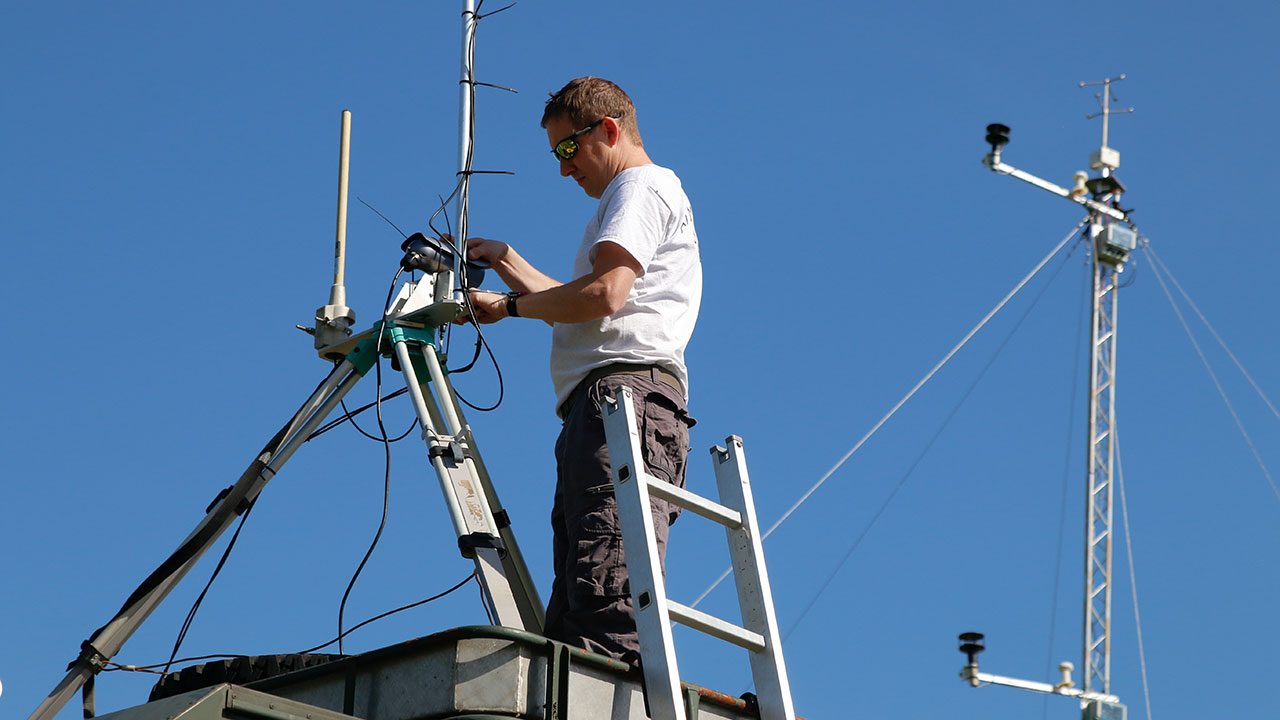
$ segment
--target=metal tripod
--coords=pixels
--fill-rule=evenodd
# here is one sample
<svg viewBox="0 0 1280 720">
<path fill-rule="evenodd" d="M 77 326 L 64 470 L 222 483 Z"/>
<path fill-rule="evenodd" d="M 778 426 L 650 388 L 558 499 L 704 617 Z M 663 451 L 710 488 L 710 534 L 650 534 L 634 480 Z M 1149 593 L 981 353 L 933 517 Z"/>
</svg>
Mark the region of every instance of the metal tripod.
<svg viewBox="0 0 1280 720">
<path fill-rule="evenodd" d="M 473 560 L 495 624 L 541 634 L 543 625 L 543 607 L 515 539 L 434 343 L 438 328 L 461 314 L 461 305 L 453 300 L 431 303 L 436 278 L 429 277 L 423 283 L 406 282 L 385 320 L 330 351 L 341 352 L 344 357 L 251 463 L 235 484 L 222 492 L 205 517 L 179 547 L 134 592 L 118 613 L 86 641 L 67 675 L 32 714 L 29 720 L 49 720 L 115 655 L 134 632 L 239 515 L 247 510 L 268 482 L 320 426 L 381 355 L 392 357 L 403 375 L 427 445 L 429 461 L 437 477 L 462 555 Z"/>
</svg>

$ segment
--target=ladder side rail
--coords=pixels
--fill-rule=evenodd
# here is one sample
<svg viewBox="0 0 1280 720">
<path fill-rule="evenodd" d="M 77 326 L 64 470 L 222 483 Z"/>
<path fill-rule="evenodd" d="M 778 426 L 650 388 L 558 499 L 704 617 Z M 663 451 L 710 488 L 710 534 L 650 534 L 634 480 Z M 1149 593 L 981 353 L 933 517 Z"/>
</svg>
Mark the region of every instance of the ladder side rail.
<svg viewBox="0 0 1280 720">
<path fill-rule="evenodd" d="M 650 715 L 655 720 L 678 720 L 684 717 L 684 703 L 672 634 L 670 613 L 651 514 L 648 476 L 643 463 L 631 389 L 623 385 L 619 390 L 615 399 L 606 401 L 603 408 L 603 420 L 610 456 L 611 472 L 627 561 L 630 591 L 632 597 Z"/>
<path fill-rule="evenodd" d="M 795 720 L 795 714 L 761 541 L 762 534 L 755 512 L 741 437 L 728 436 L 725 448 L 713 447 L 711 451 L 721 501 L 742 511 L 743 527 L 736 529 L 726 528 L 743 623 L 746 628 L 763 636 L 766 646 L 763 651 L 750 653 L 750 663 L 760 707 L 760 720 Z"/>
<path fill-rule="evenodd" d="M 453 438 L 439 433 L 436 426 L 442 415 L 434 397 L 423 392 L 408 343 L 403 337 L 395 339 L 393 350 L 399 362 L 411 400 L 423 429 L 422 436 L 428 447 L 430 463 L 435 471 L 463 556 L 473 560 L 489 607 L 498 625 L 528 630 L 510 580 L 503 565 L 501 548 L 466 542 L 476 536 L 498 539 L 494 521 L 475 474 L 474 467 L 464 458 L 460 460 L 452 451 Z M 430 370 L 435 350 L 427 343 L 415 342 L 417 355 Z"/>
<path fill-rule="evenodd" d="M 89 643 L 61 681 L 30 715 L 28 720 L 51 720 L 78 690 L 96 674 L 102 662 L 111 659 L 234 521 L 238 514 L 235 510 L 244 502 L 253 502 L 271 477 L 277 473 L 297 448 L 307 439 L 361 377 L 348 360 L 338 365 L 259 454 L 217 505 L 206 514 L 170 558 L 148 577 L 116 615 L 90 638 Z M 159 577 L 155 577 L 168 562 L 179 556 L 185 548 L 190 556 Z M 198 545 L 188 548 L 195 541 Z"/>
</svg>

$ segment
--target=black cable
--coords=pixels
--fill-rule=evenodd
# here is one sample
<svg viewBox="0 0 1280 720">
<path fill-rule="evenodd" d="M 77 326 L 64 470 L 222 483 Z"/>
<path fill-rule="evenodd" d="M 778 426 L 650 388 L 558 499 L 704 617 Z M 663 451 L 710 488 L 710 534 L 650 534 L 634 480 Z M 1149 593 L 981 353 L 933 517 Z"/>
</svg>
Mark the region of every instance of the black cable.
<svg viewBox="0 0 1280 720">
<path fill-rule="evenodd" d="M 515 6 L 518 3 L 513 2 L 508 5 L 489 13 L 479 14 L 480 9 L 483 5 L 484 0 L 480 0 L 477 6 L 476 5 L 477 20 L 496 15 L 509 9 Z"/>
<path fill-rule="evenodd" d="M 390 444 L 385 439 L 385 429 L 384 432 L 385 467 L 384 480 L 384 494 L 382 512 L 378 528 L 370 545 L 352 577 L 343 595 L 340 605 L 338 619 L 338 632 L 339 654 L 344 654 L 342 639 L 345 635 L 343 631 L 343 625 L 346 603 L 355 584 L 376 547 L 385 528 L 389 505 L 390 461 Z M 379 426 L 382 427 L 381 418 L 379 418 Z"/>
<path fill-rule="evenodd" d="M 165 671 L 156 671 L 155 668 L 168 668 L 168 663 L 160 663 L 148 665 L 130 665 L 108 660 L 106 664 L 113 667 L 105 667 L 102 672 L 122 671 L 135 672 L 145 672 L 162 675 L 169 674 Z M 188 657 L 169 661 L 172 663 L 186 663 L 203 660 L 246 658 L 252 656 L 241 654 L 210 654 L 206 655 Z"/>
<path fill-rule="evenodd" d="M 481 605 L 485 613 L 487 620 L 490 625 L 497 625 L 489 606 L 487 597 L 482 583 L 477 582 L 477 586 L 479 594 Z"/>
<path fill-rule="evenodd" d="M 486 407 L 478 407 L 470 402 L 455 388 L 454 393 L 460 402 L 479 412 L 486 412 L 494 410 L 501 405 L 505 392 L 505 387 L 500 368 L 492 349 L 484 338 L 477 322 L 473 319 L 472 323 L 476 328 L 479 338 L 478 344 L 482 343 L 492 362 L 497 376 L 499 391 L 498 398 L 493 405 Z M 475 362 L 474 360 L 462 370 L 452 372 L 451 374 L 460 373 L 470 369 Z"/>
<path fill-rule="evenodd" d="M 451 345 L 453 323 L 447 323 L 440 328 L 439 334 L 445 357 L 449 356 Z M 445 215 L 446 229 L 447 236 L 452 238 L 452 228 L 447 214 Z M 443 197 L 438 195 L 438 200 L 439 198 L 443 207 L 446 203 Z M 462 265 L 465 266 L 466 262 L 465 256 L 462 260 Z"/>
<path fill-rule="evenodd" d="M 850 557 L 887 509 L 905 483 L 981 381 L 994 362 L 1031 312 L 1079 245 L 1079 240 L 1019 318 L 957 403 L 932 436 L 887 497 L 855 539 L 853 543 L 788 630 L 783 636 L 784 642 L 796 629 Z"/>
<path fill-rule="evenodd" d="M 346 603 L 355 584 L 376 547 L 385 528 L 389 505 L 390 471 L 391 460 L 390 443 L 382 417 L 381 401 L 382 395 L 381 356 L 380 348 L 385 329 L 388 314 L 394 294 L 396 283 L 404 268 L 399 268 L 391 281 L 384 307 L 377 337 L 375 343 L 375 354 L 374 365 L 376 378 L 375 403 L 377 420 L 384 448 L 384 494 L 381 518 L 373 540 L 352 577 L 342 597 L 338 615 L 338 632 L 339 654 L 343 654 L 342 638 L 344 637 L 343 626 Z"/>
<path fill-rule="evenodd" d="M 345 423 L 350 417 L 361 414 L 369 409 L 374 407 L 377 401 L 376 400 L 360 407 L 353 411 L 349 411 L 342 416 L 330 421 L 316 430 L 308 437 L 308 441 L 317 437 Z M 408 391 L 407 388 L 402 388 L 382 397 L 381 400 L 385 402 L 404 394 Z"/>
<path fill-rule="evenodd" d="M 441 598 L 457 590 L 472 580 L 478 578 L 478 572 L 472 572 L 471 574 L 447 590 L 427 598 L 380 614 L 371 618 L 367 619 L 348 629 L 340 636 L 320 645 L 301 651 L 294 654 L 307 654 L 341 641 L 343 637 L 371 623 L 397 613 L 417 607 Z"/>
<path fill-rule="evenodd" d="M 479 358 L 482 347 L 482 340 L 478 334 L 472 358 L 467 364 L 460 368 L 456 369 L 450 369 L 450 374 L 461 374 L 467 372 L 472 369 Z M 446 349 L 446 357 L 449 355 Z"/>
<path fill-rule="evenodd" d="M 168 673 L 204 598 L 224 566 L 256 502 L 256 498 L 246 509 L 240 518 L 240 522 L 209 579 L 190 609 L 176 639 L 168 661 L 165 665 L 163 672 Z"/>
<path fill-rule="evenodd" d="M 342 419 L 349 422 L 360 434 L 369 439 L 382 442 L 383 438 L 374 436 L 367 432 L 358 425 L 353 417 L 361 411 L 353 413 L 346 408 L 345 404 L 345 400 L 340 400 L 340 404 L 346 414 Z M 407 437 L 417 425 L 418 421 L 415 416 L 409 428 L 402 434 L 389 441 L 391 442 L 397 442 Z M 380 403 L 381 399 L 370 404 L 370 406 L 376 405 Z M 310 436 L 314 437 L 318 432 Z"/>
<path fill-rule="evenodd" d="M 1136 268 L 1138 267 L 1136 254 L 1130 254 L 1129 258 L 1125 265 L 1126 269 L 1130 269 L 1131 273 L 1127 280 L 1121 284 L 1117 284 L 1116 290 L 1130 287 L 1136 280 Z"/>
<path fill-rule="evenodd" d="M 206 660 L 222 658 L 245 658 L 251 656 L 240 654 L 213 654 L 183 658 L 176 660 L 171 659 L 169 664 L 137 665 L 127 665 L 107 660 L 108 666 L 115 666 L 104 668 L 104 672 L 118 671 L 145 672 L 156 674 L 167 674 L 167 667 L 174 662 L 185 663 L 200 660 Z M 371 618 L 367 619 L 345 631 L 347 635 L 371 623 L 397 613 L 417 607 L 444 597 L 459 589 L 472 580 L 478 578 L 478 572 L 473 572 L 457 584 L 442 592 L 427 598 L 380 614 Z M 338 637 L 325 643 L 296 653 L 300 655 L 310 653 L 338 642 Z M 166 672 L 157 672 L 154 668 L 165 667 Z"/>
</svg>

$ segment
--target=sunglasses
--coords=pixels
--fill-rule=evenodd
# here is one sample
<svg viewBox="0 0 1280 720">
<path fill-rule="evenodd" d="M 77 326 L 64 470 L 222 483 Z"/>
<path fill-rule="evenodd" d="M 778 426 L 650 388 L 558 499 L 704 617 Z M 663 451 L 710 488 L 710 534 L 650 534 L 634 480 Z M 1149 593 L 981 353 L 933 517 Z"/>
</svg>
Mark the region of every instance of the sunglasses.
<svg viewBox="0 0 1280 720">
<path fill-rule="evenodd" d="M 563 160 L 571 160 L 576 154 L 580 147 L 576 139 L 577 138 L 591 131 L 603 121 L 604 117 L 573 133 L 555 144 L 551 151 L 555 156 Z M 615 116 L 607 116 L 616 119 L 622 116 L 619 115 Z"/>
</svg>

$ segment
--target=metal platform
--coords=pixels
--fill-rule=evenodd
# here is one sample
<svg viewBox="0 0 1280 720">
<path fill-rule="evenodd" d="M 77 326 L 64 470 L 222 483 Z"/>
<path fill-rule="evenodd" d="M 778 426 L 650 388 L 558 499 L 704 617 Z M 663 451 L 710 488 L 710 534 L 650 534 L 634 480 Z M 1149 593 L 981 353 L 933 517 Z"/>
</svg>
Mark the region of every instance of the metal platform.
<svg viewBox="0 0 1280 720">
<path fill-rule="evenodd" d="M 474 626 L 454 629 L 311 668 L 251 683 L 246 687 L 224 685 L 198 690 L 101 716 L 100 720 L 208 720 L 259 718 L 277 720 L 473 720 L 509 718 L 540 720 L 646 720 L 641 674 L 628 665 L 523 631 L 493 626 Z M 685 698 L 692 719 L 737 720 L 759 717 L 743 700 L 685 683 Z"/>
</svg>

